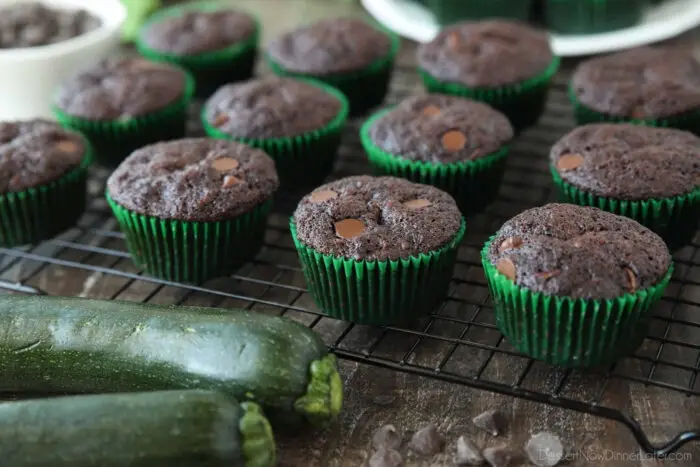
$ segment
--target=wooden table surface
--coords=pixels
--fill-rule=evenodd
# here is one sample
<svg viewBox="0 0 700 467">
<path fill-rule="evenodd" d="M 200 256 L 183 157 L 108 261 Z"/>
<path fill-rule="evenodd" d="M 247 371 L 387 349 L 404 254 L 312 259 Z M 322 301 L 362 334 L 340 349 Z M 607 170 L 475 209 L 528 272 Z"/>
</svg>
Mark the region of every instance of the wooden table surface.
<svg viewBox="0 0 700 467">
<path fill-rule="evenodd" d="M 346 402 L 342 416 L 336 424 L 321 433 L 307 433 L 280 439 L 280 464 L 286 466 L 311 467 L 364 466 L 371 454 L 371 438 L 374 431 L 385 424 L 392 423 L 407 436 L 429 423 L 433 423 L 446 435 L 447 443 L 446 452 L 431 459 L 420 459 L 405 454 L 406 466 L 452 466 L 456 439 L 463 434 L 471 437 L 481 446 L 491 446 L 505 442 L 521 451 L 530 434 L 544 429 L 560 435 L 569 454 L 566 465 L 577 466 L 649 467 L 655 465 L 700 466 L 700 443 L 692 443 L 681 450 L 675 459 L 662 462 L 644 458 L 628 429 L 619 423 L 574 412 L 472 389 L 467 387 L 382 369 L 372 366 L 341 361 L 341 371 L 346 389 Z M 654 441 L 666 441 L 681 430 L 700 426 L 700 405 L 696 399 L 677 393 L 620 382 L 615 385 L 614 402 L 639 421 Z M 356 2 L 336 0 L 236 0 L 236 4 L 257 14 L 264 25 L 264 41 L 283 30 L 327 16 L 364 15 Z M 122 291 L 123 279 L 51 266 L 42 271 L 34 281 L 35 285 L 52 294 L 102 297 L 141 300 L 153 292 L 152 285 L 137 282 Z M 477 430 L 471 423 L 472 417 L 490 408 L 500 408 L 510 420 L 508 430 L 503 436 L 495 438 Z M 171 302 L 177 292 L 166 287 L 153 301 Z M 194 293 L 186 303 L 212 304 L 209 297 Z M 682 44 L 693 44 L 692 34 L 676 41 Z M 27 264 L 16 269 L 17 276 L 26 275 Z M 506 372 L 513 371 L 508 365 L 503 365 L 495 371 Z M 530 464 L 515 461 L 514 466 Z"/>
</svg>

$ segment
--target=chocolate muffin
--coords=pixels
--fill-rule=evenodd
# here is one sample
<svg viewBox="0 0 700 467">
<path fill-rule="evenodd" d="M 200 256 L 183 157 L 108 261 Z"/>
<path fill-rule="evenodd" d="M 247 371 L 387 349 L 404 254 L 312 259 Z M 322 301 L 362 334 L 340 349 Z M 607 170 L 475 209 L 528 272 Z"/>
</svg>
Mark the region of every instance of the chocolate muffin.
<svg viewBox="0 0 700 467">
<path fill-rule="evenodd" d="M 0 122 L 0 246 L 10 247 L 37 242 L 50 238 L 75 224 L 85 210 L 87 169 L 91 161 L 91 152 L 87 141 L 79 134 L 62 129 L 58 124 L 47 120 L 38 119 L 23 121 Z"/>
<path fill-rule="evenodd" d="M 248 14 L 219 5 L 195 3 L 163 10 L 150 19 L 142 29 L 136 42 L 137 48 L 141 54 L 152 60 L 174 63 L 189 71 L 196 80 L 196 94 L 201 97 L 209 96 L 219 87 L 227 83 L 248 79 L 252 76 L 257 54 L 257 47 L 259 36 L 259 28 L 255 19 Z"/>
<path fill-rule="evenodd" d="M 673 48 L 654 47 L 642 47 L 583 61 L 576 69 L 571 80 L 570 95 L 574 106 L 576 119 L 579 124 L 606 121 L 633 121 L 655 126 L 671 127 L 696 132 L 700 132 L 700 64 L 690 53 Z"/>
<path fill-rule="evenodd" d="M 465 214 L 478 212 L 494 199 L 498 191 L 505 166 L 505 157 L 514 134 L 512 126 L 504 115 L 485 104 L 454 96 L 432 94 L 407 98 L 394 108 L 379 112 L 365 123 L 361 130 L 361 140 L 373 167 L 378 173 L 400 176 L 416 182 L 434 185 L 452 194 Z"/>
<path fill-rule="evenodd" d="M 107 198 L 126 237 L 127 245 L 136 265 L 155 276 L 169 280 L 200 283 L 229 273 L 242 263 L 255 256 L 261 247 L 272 197 L 279 186 L 273 161 L 264 152 L 236 142 L 201 138 L 179 140 L 147 146 L 134 152 L 112 173 L 107 183 Z"/>
<path fill-rule="evenodd" d="M 290 189 L 319 184 L 331 172 L 348 114 L 348 105 L 346 97 L 334 88 L 315 81 L 272 76 L 235 84 L 227 85 L 218 90 L 205 104 L 202 115 L 204 127 L 209 137 L 236 140 L 262 149 L 274 159 L 283 184 Z"/>
<path fill-rule="evenodd" d="M 673 250 L 690 242 L 696 231 L 700 217 L 700 138 L 688 132 L 673 129 L 657 128 L 626 124 L 589 124 L 573 130 L 554 145 L 550 154 L 550 162 L 553 176 L 563 199 L 576 204 L 591 205 L 619 214 L 631 217 L 655 231 L 664 238 Z"/>
<path fill-rule="evenodd" d="M 544 109 L 551 80 L 558 68 L 559 60 L 552 52 L 547 34 L 517 21 L 487 20 L 479 22 L 463 22 L 445 28 L 431 41 L 419 47 L 417 57 L 420 72 L 426 87 L 429 91 L 456 95 L 486 102 L 507 115 L 517 132 L 536 123 Z"/>
<path fill-rule="evenodd" d="M 336 18 L 319 21 L 313 24 L 281 35 L 271 42 L 267 49 L 266 58 L 273 71 L 279 75 L 315 78 L 336 87 L 349 98 L 352 115 L 359 115 L 380 104 L 386 95 L 395 57 L 399 47 L 399 39 L 392 34 L 358 19 L 346 18 Z"/>
<path fill-rule="evenodd" d="M 54 102 L 54 112 L 60 123 L 87 136 L 95 149 L 98 162 L 108 166 L 116 165 L 133 150 L 150 143 L 184 136 L 186 120 L 186 109 L 191 99 L 193 85 L 192 80 L 184 70 L 171 65 L 139 59 L 115 58 L 104 60 L 79 72 L 62 84 L 57 93 Z"/>
<path fill-rule="evenodd" d="M 291 220 L 292 235 L 299 254 L 310 293 L 324 312 L 335 317 L 365 324 L 383 324 L 405 322 L 429 312 L 439 304 L 447 292 L 458 248 L 464 233 L 464 222 L 453 197 L 435 187 L 413 183 L 404 179 L 389 177 L 356 176 L 342 179 L 319 187 L 302 199 Z"/>
<path fill-rule="evenodd" d="M 597 209 L 566 204 L 550 204 L 528 210 L 507 221 L 482 249 L 482 259 L 494 301 L 498 327 L 516 348 L 534 358 L 565 366 L 592 366 L 613 361 L 634 351 L 641 343 L 648 328 L 650 306 L 661 297 L 670 277 L 673 267 L 670 252 L 660 237 L 634 220 Z"/>
</svg>

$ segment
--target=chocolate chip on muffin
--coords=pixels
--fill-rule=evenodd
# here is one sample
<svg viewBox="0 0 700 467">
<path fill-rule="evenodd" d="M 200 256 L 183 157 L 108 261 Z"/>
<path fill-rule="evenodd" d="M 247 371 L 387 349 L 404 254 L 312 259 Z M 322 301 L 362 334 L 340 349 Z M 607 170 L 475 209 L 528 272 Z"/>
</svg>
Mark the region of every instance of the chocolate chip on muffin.
<svg viewBox="0 0 700 467">
<path fill-rule="evenodd" d="M 111 175 L 107 184 L 109 194 L 114 201 L 123 207 L 139 214 L 158 218 L 197 222 L 212 222 L 241 215 L 271 198 L 278 186 L 278 180 L 273 162 L 264 152 L 235 142 L 202 138 L 180 140 L 148 146 L 133 153 Z"/>
<path fill-rule="evenodd" d="M 150 23 L 141 31 L 140 40 L 144 46 L 155 51 L 182 56 L 195 55 L 223 49 L 238 43 L 251 37 L 256 31 L 256 23 L 251 16 L 241 12 L 229 9 L 211 11 L 191 10 L 178 15 L 171 15 Z"/>
<path fill-rule="evenodd" d="M 322 129 L 338 116 L 344 104 L 335 96 L 330 94 L 321 88 L 297 79 L 271 76 L 240 83 L 227 85 L 219 89 L 205 104 L 205 115 L 210 125 L 233 137 L 255 139 L 292 137 Z"/>
<path fill-rule="evenodd" d="M 267 49 L 268 56 L 280 66 L 290 72 L 320 76 L 359 70 L 387 56 L 391 49 L 391 40 L 386 34 L 362 20 L 350 18 L 335 18 L 317 22 L 310 26 L 303 27 L 281 35 L 270 43 Z"/>
<path fill-rule="evenodd" d="M 60 88 L 54 103 L 60 111 L 70 116 L 93 121 L 127 119 L 152 113 L 162 109 L 182 97 L 186 90 L 186 74 L 181 70 L 168 64 L 158 63 L 136 58 L 114 58 L 103 60 L 89 68 L 81 71 L 64 83 Z"/>
<path fill-rule="evenodd" d="M 671 264 L 671 256 L 663 240 L 657 235 L 633 220 L 597 209 L 567 204 L 550 204 L 545 206 L 528 210 L 507 221 L 498 232 L 490 245 L 488 260 L 504 275 L 515 282 L 518 286 L 549 295 L 588 299 L 611 299 L 655 285 L 665 276 Z"/>
<path fill-rule="evenodd" d="M 390 177 L 357 176 L 347 178 L 321 186 L 302 200 L 293 215 L 299 240 L 306 245 L 324 254 L 340 257 L 369 260 L 382 260 L 404 258 L 439 249 L 454 238 L 461 226 L 461 214 L 453 198 L 446 193 L 434 187 L 413 183 L 406 180 Z"/>
<path fill-rule="evenodd" d="M 666 198 L 689 193 L 700 186 L 700 138 L 688 132 L 679 130 L 627 124 L 591 124 L 576 128 L 554 145 L 550 154 L 550 162 L 557 171 L 562 179 L 582 190 L 601 196 L 624 200 Z"/>
<path fill-rule="evenodd" d="M 513 130 L 507 118 L 499 112 L 485 104 L 453 96 L 441 95 L 426 95 L 408 98 L 376 121 L 370 129 L 370 136 L 374 143 L 383 150 L 404 159 L 440 163 L 448 163 L 473 160 L 494 153 L 510 142 L 513 137 Z"/>
<path fill-rule="evenodd" d="M 642 47 L 583 61 L 576 69 L 571 80 L 572 93 L 579 104 L 597 113 L 615 117 L 624 117 L 628 119 L 661 119 L 700 109 L 700 64 L 691 53 L 675 49 L 660 47 Z"/>
<path fill-rule="evenodd" d="M 518 83 L 538 75 L 545 71 L 552 62 L 554 56 L 546 33 L 518 21 L 486 20 L 479 22 L 462 22 L 445 28 L 429 43 L 421 45 L 418 51 L 418 61 L 420 68 L 440 81 L 458 83 L 471 88 L 491 88 Z"/>
<path fill-rule="evenodd" d="M 19 192 L 55 181 L 82 164 L 87 150 L 83 139 L 77 134 L 63 129 L 57 124 L 47 120 L 33 120 L 10 122 L 0 122 L 0 194 L 11 192 Z"/>
</svg>

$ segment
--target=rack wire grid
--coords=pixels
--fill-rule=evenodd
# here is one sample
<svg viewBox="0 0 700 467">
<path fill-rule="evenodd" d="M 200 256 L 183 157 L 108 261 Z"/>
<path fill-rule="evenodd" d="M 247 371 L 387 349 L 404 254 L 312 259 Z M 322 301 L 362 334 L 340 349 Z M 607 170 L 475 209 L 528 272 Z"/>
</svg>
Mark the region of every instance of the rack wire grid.
<svg viewBox="0 0 700 467">
<path fill-rule="evenodd" d="M 290 317 L 317 331 L 336 355 L 346 359 L 451 382 L 612 419 L 627 425 L 645 452 L 663 458 L 688 442 L 700 438 L 698 427 L 679 432 L 675 438 L 654 445 L 638 422 L 628 414 L 614 395 L 620 384 L 660 388 L 659 398 L 669 396 L 668 391 L 694 396 L 700 395 L 700 245 L 698 238 L 675 255 L 677 269 L 663 301 L 657 307 L 649 336 L 635 355 L 594 373 L 553 367 L 523 356 L 510 346 L 495 326 L 491 302 L 479 258 L 479 250 L 485 240 L 507 219 L 526 209 L 554 200 L 546 158 L 551 145 L 574 126 L 566 95 L 567 71 L 561 72 L 555 80 L 547 110 L 539 125 L 523 134 L 514 147 L 498 199 L 482 214 L 468 221 L 468 234 L 461 248 L 449 294 L 443 304 L 416 329 L 360 326 L 324 317 L 308 294 L 288 229 L 288 217 L 295 202 L 278 206 L 271 216 L 264 247 L 259 256 L 230 277 L 211 281 L 201 286 L 173 283 L 144 275 L 132 265 L 121 234 L 103 197 L 106 174 L 95 169 L 90 185 L 91 200 L 88 211 L 75 228 L 41 244 L 15 249 L 0 248 L 0 289 L 12 293 L 85 296 L 143 302 L 232 307 Z M 406 44 L 397 64 L 388 103 L 422 91 L 415 68 L 413 44 Z M 348 128 L 333 178 L 369 172 L 357 134 L 360 121 L 355 121 Z M 194 107 L 191 132 L 199 135 Z"/>
</svg>

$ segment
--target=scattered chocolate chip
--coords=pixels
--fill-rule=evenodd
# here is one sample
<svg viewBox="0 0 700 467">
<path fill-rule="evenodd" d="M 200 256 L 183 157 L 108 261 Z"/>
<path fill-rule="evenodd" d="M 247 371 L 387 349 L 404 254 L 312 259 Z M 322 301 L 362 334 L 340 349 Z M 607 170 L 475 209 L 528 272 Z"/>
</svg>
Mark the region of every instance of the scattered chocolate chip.
<svg viewBox="0 0 700 467">
<path fill-rule="evenodd" d="M 423 109 L 422 114 L 426 116 L 433 116 L 437 115 L 441 112 L 439 107 L 438 107 L 434 105 L 429 105 Z"/>
<path fill-rule="evenodd" d="M 326 201 L 337 197 L 338 193 L 334 191 L 330 190 L 320 190 L 311 193 L 309 200 L 313 203 L 321 203 Z"/>
<path fill-rule="evenodd" d="M 432 205 L 432 204 L 429 200 L 423 199 L 413 199 L 415 200 L 404 201 L 403 206 L 411 210 L 421 209 L 422 208 L 427 207 Z"/>
<path fill-rule="evenodd" d="M 515 280 L 516 274 L 516 269 L 515 265 L 511 259 L 507 257 L 503 257 L 498 260 L 496 264 L 496 267 L 499 272 L 511 280 Z"/>
<path fill-rule="evenodd" d="M 225 188 L 228 188 L 234 185 L 242 182 L 242 180 L 236 177 L 231 175 L 224 176 L 223 185 L 221 185 Z"/>
<path fill-rule="evenodd" d="M 526 444 L 526 452 L 529 459 L 536 467 L 551 467 L 555 466 L 562 460 L 564 453 L 562 444 L 558 436 L 547 432 L 541 432 L 532 436 Z"/>
<path fill-rule="evenodd" d="M 561 270 L 557 269 L 556 270 L 539 272 L 535 274 L 536 277 L 540 279 L 547 280 L 560 274 Z"/>
<path fill-rule="evenodd" d="M 420 455 L 425 456 L 431 456 L 441 451 L 444 443 L 443 437 L 434 425 L 430 424 L 416 432 L 411 439 L 409 446 L 411 450 Z"/>
<path fill-rule="evenodd" d="M 214 119 L 211 123 L 214 127 L 218 127 L 222 126 L 228 122 L 229 118 L 227 114 L 223 113 L 220 113 L 216 115 Z"/>
<path fill-rule="evenodd" d="M 566 154 L 561 156 L 558 160 L 556 164 L 557 169 L 562 172 L 573 170 L 580 166 L 584 163 L 584 159 L 582 155 L 578 154 Z"/>
<path fill-rule="evenodd" d="M 372 440 L 372 444 L 375 449 L 379 450 L 383 448 L 392 449 L 394 450 L 399 448 L 402 440 L 396 429 L 393 425 L 389 424 L 381 427 L 374 434 Z"/>
<path fill-rule="evenodd" d="M 239 162 L 235 159 L 227 157 L 222 157 L 217 159 L 212 162 L 212 167 L 216 170 L 220 172 L 225 172 L 236 169 L 239 165 Z"/>
<path fill-rule="evenodd" d="M 466 136 L 458 130 L 451 130 L 446 132 L 442 135 L 441 142 L 444 149 L 451 152 L 456 152 L 462 150 L 465 146 L 467 142 Z"/>
<path fill-rule="evenodd" d="M 483 412 L 472 419 L 473 424 L 494 436 L 498 436 L 505 428 L 505 418 L 500 411 L 494 409 Z"/>
<path fill-rule="evenodd" d="M 455 464 L 459 466 L 478 466 L 483 464 L 485 460 L 477 446 L 468 438 L 464 436 L 459 436 L 457 443 L 457 450 L 455 458 Z"/>
<path fill-rule="evenodd" d="M 519 237 L 508 237 L 500 243 L 498 250 L 499 254 L 500 254 L 509 249 L 516 249 L 521 247 L 524 241 Z"/>
<path fill-rule="evenodd" d="M 336 233 L 339 237 L 347 239 L 355 237 L 363 233 L 365 229 L 365 226 L 363 222 L 357 219 L 348 218 L 334 223 Z"/>
<path fill-rule="evenodd" d="M 369 461 L 369 467 L 399 467 L 403 466 L 403 459 L 400 453 L 392 449 L 382 448 L 373 454 Z"/>
<path fill-rule="evenodd" d="M 515 458 L 513 451 L 506 445 L 501 445 L 484 449 L 483 456 L 487 463 L 492 467 L 509 467 Z"/>
<path fill-rule="evenodd" d="M 636 292 L 638 286 L 637 281 L 637 277 L 634 271 L 630 268 L 625 268 L 624 270 L 627 277 L 628 283 L 628 289 L 630 293 L 632 293 Z"/>
<path fill-rule="evenodd" d="M 74 153 L 80 151 L 80 146 L 76 142 L 69 140 L 61 140 L 55 143 L 55 147 L 60 151 L 64 153 Z"/>
</svg>

